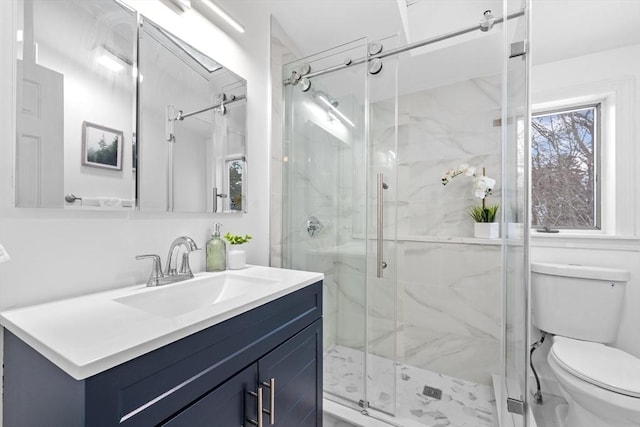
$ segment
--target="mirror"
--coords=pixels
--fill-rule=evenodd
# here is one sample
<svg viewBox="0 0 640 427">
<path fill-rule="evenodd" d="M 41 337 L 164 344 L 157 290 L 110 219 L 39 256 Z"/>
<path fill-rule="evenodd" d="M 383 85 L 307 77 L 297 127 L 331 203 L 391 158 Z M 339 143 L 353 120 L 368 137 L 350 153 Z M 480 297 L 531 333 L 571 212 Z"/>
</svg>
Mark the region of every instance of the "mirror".
<svg viewBox="0 0 640 427">
<path fill-rule="evenodd" d="M 137 15 L 114 1 L 50 0 L 22 0 L 18 3 L 17 60 L 17 128 L 16 151 L 15 202 L 17 207 L 48 207 L 98 209 L 125 209 L 135 207 L 135 167 L 133 163 L 136 91 L 134 74 Z"/>
<path fill-rule="evenodd" d="M 17 117 L 15 201 L 17 207 L 57 207 L 71 209 L 128 209 L 136 207 L 146 211 L 211 212 L 224 213 L 246 212 L 247 175 L 246 132 L 246 81 L 164 29 L 114 0 L 18 0 L 17 67 Z"/>
<path fill-rule="evenodd" d="M 139 51 L 140 86 L 139 136 L 139 205 L 141 210 L 156 211 L 203 212 L 233 213 L 246 211 L 246 152 L 245 133 L 246 111 L 246 81 L 225 68 L 217 62 L 147 19 L 143 17 L 141 21 Z"/>
</svg>

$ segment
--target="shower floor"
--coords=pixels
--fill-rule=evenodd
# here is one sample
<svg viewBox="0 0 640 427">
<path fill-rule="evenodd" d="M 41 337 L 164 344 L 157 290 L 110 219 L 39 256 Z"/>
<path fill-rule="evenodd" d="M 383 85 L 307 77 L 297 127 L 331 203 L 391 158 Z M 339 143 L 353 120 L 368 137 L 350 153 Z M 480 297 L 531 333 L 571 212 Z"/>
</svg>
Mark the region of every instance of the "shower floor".
<svg viewBox="0 0 640 427">
<path fill-rule="evenodd" d="M 495 400 L 491 387 L 451 377 L 400 363 L 394 367 L 394 361 L 371 354 L 369 361 L 371 367 L 369 377 L 369 391 L 368 396 L 370 407 L 389 413 L 393 407 L 393 378 L 397 375 L 397 407 L 395 421 L 408 420 L 430 427 L 473 427 L 498 426 L 497 420 Z M 362 398 L 363 376 L 363 352 L 336 344 L 324 354 L 324 391 L 357 402 Z M 442 390 L 442 396 L 440 400 L 426 396 L 422 393 L 426 385 Z"/>
</svg>

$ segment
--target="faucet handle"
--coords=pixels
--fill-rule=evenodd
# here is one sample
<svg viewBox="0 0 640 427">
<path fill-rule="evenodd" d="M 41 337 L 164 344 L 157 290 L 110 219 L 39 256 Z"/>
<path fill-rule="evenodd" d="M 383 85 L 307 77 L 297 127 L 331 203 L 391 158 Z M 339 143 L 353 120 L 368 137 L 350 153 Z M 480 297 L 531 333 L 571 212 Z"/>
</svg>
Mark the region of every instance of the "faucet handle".
<svg viewBox="0 0 640 427">
<path fill-rule="evenodd" d="M 192 252 L 201 250 L 201 248 L 198 248 L 194 242 L 194 246 L 193 248 L 189 247 L 187 251 L 182 254 L 182 262 L 181 267 L 179 271 L 179 274 L 187 274 L 190 278 L 194 277 L 193 273 L 190 267 L 190 261 L 189 256 Z"/>
<path fill-rule="evenodd" d="M 153 264 L 152 271 L 148 280 L 146 284 L 149 287 L 158 286 L 160 283 L 160 279 L 164 277 L 162 272 L 161 261 L 160 256 L 153 254 L 145 254 L 141 255 L 137 255 L 135 260 L 149 259 L 153 259 Z"/>
<path fill-rule="evenodd" d="M 182 255 L 182 262 L 181 267 L 179 271 L 179 274 L 185 274 L 192 278 L 194 277 L 193 273 L 190 267 L 189 260 L 189 255 L 191 252 L 187 251 L 189 252 L 184 252 Z"/>
</svg>

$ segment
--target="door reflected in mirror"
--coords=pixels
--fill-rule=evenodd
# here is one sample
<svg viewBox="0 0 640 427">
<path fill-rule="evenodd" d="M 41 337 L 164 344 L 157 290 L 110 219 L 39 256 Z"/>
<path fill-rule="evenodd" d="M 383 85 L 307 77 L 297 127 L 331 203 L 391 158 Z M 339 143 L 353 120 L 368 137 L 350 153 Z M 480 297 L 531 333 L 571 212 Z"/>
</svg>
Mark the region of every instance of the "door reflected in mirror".
<svg viewBox="0 0 640 427">
<path fill-rule="evenodd" d="M 15 203 L 17 207 L 54 207 L 76 209 L 121 209 L 135 207 L 136 174 L 132 162 L 135 125 L 135 57 L 137 14 L 111 0 L 89 2 L 77 0 L 18 0 L 18 6 L 16 151 Z"/>
</svg>

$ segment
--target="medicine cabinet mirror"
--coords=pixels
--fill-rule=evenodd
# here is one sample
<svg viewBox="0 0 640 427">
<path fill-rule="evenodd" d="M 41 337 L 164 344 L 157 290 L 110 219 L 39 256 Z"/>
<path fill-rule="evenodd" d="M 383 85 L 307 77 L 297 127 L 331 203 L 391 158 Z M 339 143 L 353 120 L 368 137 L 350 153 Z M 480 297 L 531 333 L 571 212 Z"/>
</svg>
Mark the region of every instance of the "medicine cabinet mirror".
<svg viewBox="0 0 640 427">
<path fill-rule="evenodd" d="M 97 209 L 131 208 L 135 206 L 135 169 L 133 165 L 136 91 L 134 73 L 137 18 L 134 12 L 113 1 L 47 0 L 18 0 L 17 39 L 17 84 L 15 204 L 19 207 L 55 207 Z"/>
<path fill-rule="evenodd" d="M 93 210 L 117 210 L 138 208 L 145 211 L 222 212 L 246 212 L 246 81 L 136 12 L 116 0 L 18 0 L 17 33 L 17 85 L 15 206 Z"/>
<path fill-rule="evenodd" d="M 246 81 L 225 68 L 217 62 L 142 16 L 140 31 L 139 56 L 140 81 L 139 142 L 139 202 L 141 210 L 162 210 L 186 212 L 244 212 L 246 205 L 245 177 L 246 169 L 245 121 L 246 113 Z"/>
</svg>

